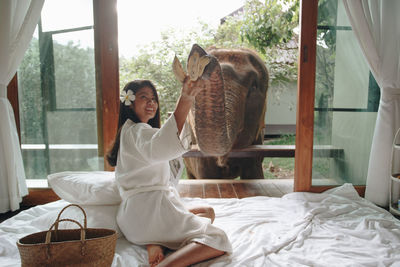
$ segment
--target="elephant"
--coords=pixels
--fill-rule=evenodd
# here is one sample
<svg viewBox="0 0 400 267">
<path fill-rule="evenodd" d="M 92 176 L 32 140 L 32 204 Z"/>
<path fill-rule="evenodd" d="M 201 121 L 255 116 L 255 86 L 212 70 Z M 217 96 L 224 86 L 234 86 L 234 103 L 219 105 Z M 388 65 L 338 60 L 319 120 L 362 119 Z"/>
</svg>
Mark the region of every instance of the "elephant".
<svg viewBox="0 0 400 267">
<path fill-rule="evenodd" d="M 187 68 L 190 78 L 196 83 L 201 83 L 204 88 L 196 96 L 191 110 L 188 117 L 192 138 L 192 144 L 197 145 L 205 157 L 183 157 L 189 179 L 213 178 L 232 179 L 239 176 L 243 179 L 263 179 L 262 157 L 258 156 L 247 158 L 229 158 L 228 153 L 233 149 L 243 148 L 252 145 L 263 144 L 265 121 L 269 75 L 268 71 L 263 61 L 254 51 L 245 48 L 233 49 L 219 49 L 212 46 L 206 50 L 194 43 L 188 57 Z M 179 76 L 180 71 L 176 71 L 174 66 L 175 75 Z"/>
</svg>

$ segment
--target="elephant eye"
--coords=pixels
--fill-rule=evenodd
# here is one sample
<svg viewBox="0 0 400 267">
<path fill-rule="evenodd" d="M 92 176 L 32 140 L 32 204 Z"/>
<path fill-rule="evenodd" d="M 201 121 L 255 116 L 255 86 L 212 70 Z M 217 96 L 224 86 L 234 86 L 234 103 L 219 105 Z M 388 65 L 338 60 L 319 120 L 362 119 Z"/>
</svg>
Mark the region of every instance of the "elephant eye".
<svg viewBox="0 0 400 267">
<path fill-rule="evenodd" d="M 255 82 L 254 80 L 251 84 L 247 93 L 247 98 L 251 97 L 256 91 L 257 93 L 258 88 L 256 80 Z"/>
<path fill-rule="evenodd" d="M 250 91 L 254 91 L 258 89 L 258 86 L 256 81 L 255 80 L 252 84 L 250 89 L 252 90 Z"/>
</svg>

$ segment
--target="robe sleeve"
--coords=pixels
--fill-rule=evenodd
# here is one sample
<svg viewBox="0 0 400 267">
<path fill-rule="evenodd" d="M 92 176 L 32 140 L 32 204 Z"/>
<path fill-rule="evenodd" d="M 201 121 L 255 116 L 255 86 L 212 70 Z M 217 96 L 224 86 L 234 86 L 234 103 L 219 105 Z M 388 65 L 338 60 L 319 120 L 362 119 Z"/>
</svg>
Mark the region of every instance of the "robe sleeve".
<svg viewBox="0 0 400 267">
<path fill-rule="evenodd" d="M 141 154 L 142 158 L 148 162 L 156 162 L 170 160 L 180 157 L 183 154 L 190 148 L 191 139 L 188 125 L 185 125 L 183 130 L 181 131 L 181 135 L 178 135 L 178 131 L 174 115 L 171 115 L 160 129 L 151 128 L 149 125 L 141 123 L 137 124 L 129 130 L 127 137 L 131 143 L 132 141 L 140 154 Z"/>
</svg>

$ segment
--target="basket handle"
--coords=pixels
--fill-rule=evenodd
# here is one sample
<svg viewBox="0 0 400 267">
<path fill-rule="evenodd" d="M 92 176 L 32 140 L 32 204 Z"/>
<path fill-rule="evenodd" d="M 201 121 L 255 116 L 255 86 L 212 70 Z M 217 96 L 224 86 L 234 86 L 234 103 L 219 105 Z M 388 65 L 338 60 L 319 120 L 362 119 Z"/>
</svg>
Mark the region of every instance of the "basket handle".
<svg viewBox="0 0 400 267">
<path fill-rule="evenodd" d="M 55 222 L 55 229 L 57 233 L 58 227 L 58 223 L 57 223 L 60 219 L 62 213 L 68 208 L 74 206 L 79 208 L 82 212 L 84 216 L 84 226 L 83 224 L 84 229 L 87 229 L 87 217 L 86 213 L 82 207 L 76 204 L 70 204 L 66 206 L 59 212 L 59 213 L 57 218 Z"/>
<path fill-rule="evenodd" d="M 51 240 L 51 231 L 53 227 L 58 226 L 58 224 L 59 222 L 68 221 L 76 223 L 80 228 L 81 229 L 80 240 L 81 242 L 85 241 L 85 230 L 86 230 L 78 221 L 70 219 L 58 219 L 53 223 L 49 229 L 46 234 L 45 243 L 46 244 L 50 244 Z M 58 229 L 55 229 L 55 233 L 57 233 Z"/>
<path fill-rule="evenodd" d="M 50 246 L 51 238 L 51 232 L 52 228 L 57 226 L 58 227 L 59 222 L 68 221 L 76 223 L 80 228 L 81 229 L 80 236 L 80 240 L 82 245 L 81 248 L 81 255 L 84 256 L 85 254 L 85 231 L 86 229 L 77 221 L 70 219 L 57 219 L 52 225 L 49 229 L 46 234 L 45 243 L 46 246 L 47 244 L 46 256 L 47 254 L 47 260 L 50 260 L 51 258 Z M 59 231 L 55 229 L 55 232 L 57 238 L 57 231 Z"/>
</svg>

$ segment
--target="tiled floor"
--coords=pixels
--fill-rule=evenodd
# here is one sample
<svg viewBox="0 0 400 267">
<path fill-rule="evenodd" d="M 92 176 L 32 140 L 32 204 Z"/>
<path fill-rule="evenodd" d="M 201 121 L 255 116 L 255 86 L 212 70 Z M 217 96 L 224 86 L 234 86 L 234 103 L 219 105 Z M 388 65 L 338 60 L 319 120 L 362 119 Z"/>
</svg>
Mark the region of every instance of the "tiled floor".
<svg viewBox="0 0 400 267">
<path fill-rule="evenodd" d="M 181 180 L 178 189 L 179 193 L 183 197 L 218 198 L 241 198 L 255 196 L 261 196 L 280 197 L 288 193 L 293 192 L 293 179 L 281 179 L 247 180 L 221 180 L 217 179 L 209 180 L 204 179 L 200 180 Z"/>
</svg>

